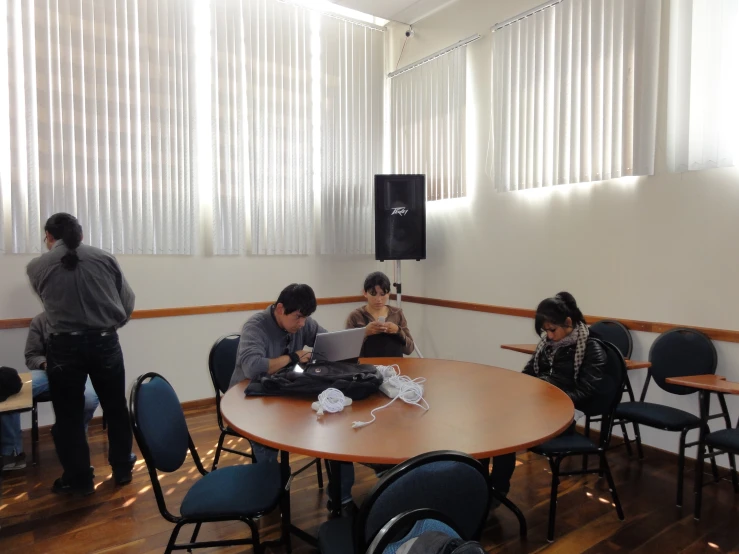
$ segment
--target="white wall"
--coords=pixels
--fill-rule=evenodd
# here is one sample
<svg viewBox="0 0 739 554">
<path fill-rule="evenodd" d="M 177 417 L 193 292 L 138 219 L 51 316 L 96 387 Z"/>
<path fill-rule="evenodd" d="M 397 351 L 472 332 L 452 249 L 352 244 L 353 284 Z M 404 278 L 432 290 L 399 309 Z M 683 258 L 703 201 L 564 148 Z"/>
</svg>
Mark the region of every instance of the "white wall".
<svg viewBox="0 0 739 554">
<path fill-rule="evenodd" d="M 566 289 L 574 294 L 585 313 L 608 316 L 738 330 L 739 272 L 736 238 L 739 227 L 739 170 L 733 168 L 677 174 L 665 172 L 665 87 L 661 85 L 657 153 L 657 176 L 555 188 L 551 190 L 497 193 L 484 168 L 489 136 L 491 26 L 539 4 L 541 0 L 460 0 L 414 25 L 415 34 L 405 45 L 400 68 L 477 32 L 484 37 L 468 47 L 467 135 L 469 199 L 430 204 L 428 226 L 428 260 L 404 273 L 409 286 L 422 289 L 425 296 L 533 309 L 541 299 Z M 477 361 L 520 370 L 526 362 L 525 355 L 499 350 L 500 343 L 535 342 L 532 320 L 425 306 L 420 341 L 426 356 Z M 739 344 L 717 343 L 720 373 L 739 381 Z M 697 411 L 697 397 L 677 398 L 653 388 L 648 399 Z M 660 448 L 676 451 L 677 435 L 644 430 L 645 441 Z M 392 60 L 398 60 L 406 26 L 393 26 L 389 36 Z M 636 332 L 634 358 L 645 358 L 655 335 Z M 667 2 L 663 11 L 662 59 L 666 62 Z M 644 377 L 632 375 L 638 391 Z M 739 415 L 739 403 L 732 407 L 733 418 Z M 664 70 L 659 82 L 666 83 Z"/>
</svg>

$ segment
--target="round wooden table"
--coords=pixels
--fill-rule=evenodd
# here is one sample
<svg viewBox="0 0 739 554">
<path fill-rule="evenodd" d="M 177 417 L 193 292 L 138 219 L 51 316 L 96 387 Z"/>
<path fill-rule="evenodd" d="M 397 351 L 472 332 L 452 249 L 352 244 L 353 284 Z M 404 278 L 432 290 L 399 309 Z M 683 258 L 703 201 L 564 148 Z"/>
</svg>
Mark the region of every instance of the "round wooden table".
<svg viewBox="0 0 739 554">
<path fill-rule="evenodd" d="M 574 406 L 568 396 L 557 388 L 543 381 L 511 370 L 479 364 L 447 360 L 410 358 L 394 359 L 364 359 L 362 362 L 386 365 L 397 363 L 405 376 L 426 378 L 424 397 L 431 407 L 428 412 L 397 399 L 391 406 L 376 412 L 376 423 L 360 428 L 352 428 L 353 421 L 370 421 L 370 410 L 389 402 L 389 398 L 380 393 L 352 404 L 341 412 L 318 417 L 310 406 L 313 399 L 277 397 L 244 397 L 247 380 L 231 388 L 221 400 L 222 413 L 229 426 L 243 436 L 277 449 L 335 461 L 396 464 L 423 453 L 439 450 L 458 450 L 479 459 L 520 451 L 544 442 L 565 430 L 573 422 Z"/>
<path fill-rule="evenodd" d="M 352 404 L 341 412 L 318 417 L 310 407 L 315 398 L 245 397 L 246 380 L 231 388 L 221 400 L 222 415 L 230 427 L 243 436 L 281 451 L 282 480 L 288 490 L 290 474 L 288 451 L 325 459 L 332 475 L 339 474 L 338 461 L 383 464 L 397 464 L 417 455 L 437 450 L 457 450 L 482 460 L 498 455 L 516 452 L 544 442 L 565 430 L 573 421 L 574 405 L 565 393 L 544 381 L 510 370 L 479 364 L 447 360 L 410 358 L 362 359 L 363 363 L 387 365 L 398 364 L 403 375 L 426 378 L 424 397 L 430 406 L 428 411 L 399 400 L 376 413 L 377 421 L 365 427 L 353 428 L 352 421 L 370 421 L 370 411 L 391 401 L 382 392 Z M 289 545 L 289 534 L 293 533 L 315 545 L 315 539 L 291 523 L 289 493 L 283 496 L 283 540 Z M 339 480 L 329 478 L 329 495 L 332 501 L 332 515 L 341 513 Z M 519 521 L 522 537 L 526 534 L 526 521 L 519 509 L 508 499 L 492 490 L 493 495 L 514 513 Z"/>
</svg>

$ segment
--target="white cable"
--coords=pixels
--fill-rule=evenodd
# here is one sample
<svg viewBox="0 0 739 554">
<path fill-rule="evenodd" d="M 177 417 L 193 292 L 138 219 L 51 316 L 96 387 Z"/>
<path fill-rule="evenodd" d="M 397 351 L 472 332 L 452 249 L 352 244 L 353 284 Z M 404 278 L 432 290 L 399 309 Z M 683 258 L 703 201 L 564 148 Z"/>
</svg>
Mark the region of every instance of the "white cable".
<svg viewBox="0 0 739 554">
<path fill-rule="evenodd" d="M 336 413 L 342 411 L 344 407 L 350 405 L 353 401 L 349 398 L 345 397 L 341 391 L 335 388 L 328 388 L 319 394 L 318 401 L 312 404 L 312 408 L 317 411 L 317 416 L 322 416 L 325 412 L 332 413 Z"/>
<path fill-rule="evenodd" d="M 412 379 L 404 375 L 400 375 L 400 371 L 397 365 L 391 366 L 377 366 L 377 370 L 383 377 L 383 385 L 385 393 L 393 389 L 397 391 L 390 401 L 386 404 L 376 408 L 371 411 L 372 420 L 365 422 L 355 421 L 352 425 L 353 428 L 360 428 L 368 425 L 372 423 L 376 420 L 375 412 L 390 406 L 393 402 L 399 398 L 407 403 L 421 408 L 426 411 L 430 408 L 429 404 L 423 397 L 423 385 L 427 380 L 423 377 Z"/>
<path fill-rule="evenodd" d="M 400 375 L 400 369 L 397 363 L 389 366 L 385 366 L 379 365 L 375 366 L 378 372 L 382 377 L 383 381 L 387 381 L 392 377 Z"/>
</svg>

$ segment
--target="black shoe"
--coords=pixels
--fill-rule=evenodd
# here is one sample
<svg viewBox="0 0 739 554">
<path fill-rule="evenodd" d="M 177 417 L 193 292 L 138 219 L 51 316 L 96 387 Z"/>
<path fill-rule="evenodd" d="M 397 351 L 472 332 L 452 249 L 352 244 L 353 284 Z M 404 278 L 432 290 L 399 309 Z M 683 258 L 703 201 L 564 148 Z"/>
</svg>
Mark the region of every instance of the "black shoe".
<svg viewBox="0 0 739 554">
<path fill-rule="evenodd" d="M 91 478 L 89 482 L 82 486 L 72 486 L 65 481 L 63 477 L 56 479 L 52 487 L 52 492 L 59 494 L 72 494 L 80 496 L 89 496 L 95 492 L 94 484 Z"/>
<path fill-rule="evenodd" d="M 352 498 L 347 500 L 342 502 L 341 509 L 341 517 L 353 517 L 358 513 L 359 509 Z M 327 502 L 327 508 L 331 513 L 332 509 L 332 503 L 330 499 Z"/>
<path fill-rule="evenodd" d="M 116 485 L 121 486 L 128 484 L 132 482 L 132 472 L 135 462 L 137 458 L 135 454 L 131 454 L 130 461 L 130 465 L 126 468 L 117 469 L 113 468 L 113 477 Z"/>
</svg>

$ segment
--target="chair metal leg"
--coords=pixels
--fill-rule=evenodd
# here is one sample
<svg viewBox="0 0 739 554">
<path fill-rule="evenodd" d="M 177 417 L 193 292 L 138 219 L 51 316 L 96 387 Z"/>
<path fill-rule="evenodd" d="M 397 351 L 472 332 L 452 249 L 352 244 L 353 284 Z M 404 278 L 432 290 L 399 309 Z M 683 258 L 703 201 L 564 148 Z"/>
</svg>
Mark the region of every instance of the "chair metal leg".
<svg viewBox="0 0 739 554">
<path fill-rule="evenodd" d="M 701 512 L 703 481 L 703 470 L 705 450 L 705 426 L 699 427 L 699 438 L 697 448 L 694 485 L 694 518 L 696 521 L 700 520 Z M 700 389 L 699 394 L 699 402 L 701 418 L 704 420 L 708 413 L 709 392 Z"/>
<path fill-rule="evenodd" d="M 33 466 L 38 465 L 38 444 L 39 440 L 38 419 L 38 405 L 34 400 L 32 410 L 32 462 Z"/>
<path fill-rule="evenodd" d="M 38 418 L 38 405 L 34 400 L 32 410 L 32 439 L 35 443 L 39 441 Z"/>
<path fill-rule="evenodd" d="M 253 544 L 253 554 L 263 554 L 264 548 L 260 541 L 260 537 L 257 525 L 251 520 L 246 518 L 241 519 L 249 526 L 251 531 Z M 290 547 L 288 547 L 288 552 L 290 552 Z"/>
<path fill-rule="evenodd" d="M 323 489 L 324 484 L 323 481 L 322 463 L 320 457 L 315 460 L 318 485 L 318 489 Z"/>
<path fill-rule="evenodd" d="M 639 427 L 638 423 L 633 422 L 634 431 L 635 435 L 635 439 L 637 447 L 637 451 L 639 459 L 644 459 L 644 455 L 642 447 L 641 438 Z"/>
<path fill-rule="evenodd" d="M 548 542 L 553 542 L 554 538 L 555 521 L 556 515 L 557 499 L 561 458 L 549 459 L 552 470 L 552 478 L 549 515 L 547 537 Z"/>
<path fill-rule="evenodd" d="M 711 466 L 713 478 L 715 483 L 720 483 L 720 478 L 715 456 L 711 456 L 710 459 Z M 708 445 L 708 449 L 711 454 L 714 452 L 712 447 Z M 711 432 L 708 428 L 706 431 L 707 434 Z"/>
<path fill-rule="evenodd" d="M 165 554 L 170 554 L 173 550 L 176 540 L 180 530 L 184 524 L 182 522 L 178 522 L 173 530 L 167 545 L 165 549 Z"/>
<path fill-rule="evenodd" d="M 630 458 L 632 455 L 631 440 L 630 440 L 626 426 L 624 421 L 619 422 L 622 432 L 624 444 L 626 448 L 627 454 Z"/>
<path fill-rule="evenodd" d="M 729 454 L 729 459 L 731 470 L 731 475 L 733 487 L 735 493 L 739 493 L 739 481 L 737 477 L 737 472 L 736 468 L 735 455 L 733 454 Z"/>
<path fill-rule="evenodd" d="M 600 457 L 601 467 L 603 468 L 616 509 L 619 518 L 622 522 L 625 518 L 620 501 L 618 497 L 614 480 L 604 452 L 600 452 Z"/>
<path fill-rule="evenodd" d="M 677 507 L 682 507 L 683 501 L 684 466 L 685 464 L 685 442 L 688 429 L 682 429 L 680 436 L 678 456 L 677 494 L 676 503 Z"/>
<path fill-rule="evenodd" d="M 590 416 L 586 415 L 584 431 L 584 436 L 588 438 L 590 437 L 590 426 L 591 422 L 590 420 Z M 582 471 L 587 471 L 588 465 L 588 455 L 583 453 L 582 464 Z"/>
<path fill-rule="evenodd" d="M 218 441 L 214 457 L 213 464 L 211 470 L 212 471 L 216 470 L 220 457 L 223 446 L 226 434 L 222 431 Z"/>
<path fill-rule="evenodd" d="M 202 523 L 203 522 L 197 522 L 195 526 L 193 533 L 191 537 L 190 542 L 192 544 L 196 542 L 197 536 L 201 527 Z M 189 548 L 187 551 L 192 554 L 192 548 Z"/>
</svg>

